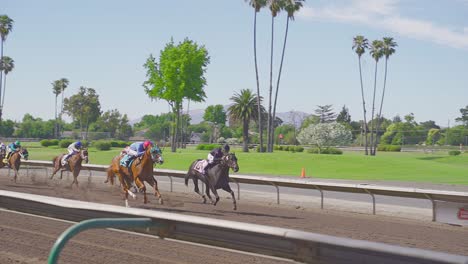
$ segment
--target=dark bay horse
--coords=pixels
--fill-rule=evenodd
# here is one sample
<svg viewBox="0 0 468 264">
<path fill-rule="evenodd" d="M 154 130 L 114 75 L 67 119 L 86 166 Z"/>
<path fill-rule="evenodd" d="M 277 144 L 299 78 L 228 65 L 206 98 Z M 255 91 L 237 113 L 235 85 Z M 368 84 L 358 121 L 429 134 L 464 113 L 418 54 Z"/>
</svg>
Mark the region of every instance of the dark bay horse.
<svg viewBox="0 0 468 264">
<path fill-rule="evenodd" d="M 22 148 L 12 153 L 9 159 L 6 164 L 4 163 L 2 158 L 0 164 L 0 168 L 7 166 L 12 169 L 14 170 L 14 181 L 16 184 L 17 179 L 18 171 L 20 167 L 21 161 L 22 158 L 26 160 L 28 160 L 29 153 L 28 152 L 26 148 Z"/>
<path fill-rule="evenodd" d="M 82 167 L 82 163 L 83 159 L 87 164 L 88 162 L 88 150 L 83 148 L 80 152 L 75 154 L 68 158 L 66 166 L 62 166 L 61 162 L 64 155 L 66 155 L 67 154 L 62 154 L 58 156 L 57 156 L 52 160 L 54 167 L 54 169 L 50 179 L 52 179 L 56 173 L 60 170 L 60 179 L 62 179 L 63 173 L 64 171 L 68 171 L 72 172 L 74 178 L 72 183 L 71 185 L 72 187 L 74 183 L 78 187 L 78 183 L 77 178 L 79 174 Z"/>
<path fill-rule="evenodd" d="M 107 170 L 107 178 L 106 182 L 110 181 L 112 185 L 114 182 L 114 174 L 118 177 L 123 192 L 125 196 L 125 206 L 129 208 L 128 201 L 128 197 L 129 193 L 134 199 L 137 196 L 130 190 L 133 184 L 144 193 L 144 204 L 148 203 L 148 198 L 147 200 L 145 181 L 153 187 L 154 193 L 160 204 L 163 204 L 163 200 L 158 188 L 157 182 L 153 175 L 153 164 L 156 163 L 162 164 L 163 162 L 162 153 L 158 146 L 154 145 L 155 146 L 148 147 L 144 154 L 140 157 L 136 158 L 131 164 L 129 168 L 120 165 L 120 160 L 124 157 L 123 153 L 113 158 L 111 164 Z"/>
<path fill-rule="evenodd" d="M 200 193 L 198 186 L 198 180 L 201 180 L 206 186 L 206 196 L 211 200 L 213 205 L 216 205 L 219 200 L 217 189 L 222 189 L 231 194 L 233 201 L 233 210 L 237 209 L 235 196 L 232 190 L 229 185 L 229 169 L 231 168 L 236 173 L 239 169 L 237 159 L 234 153 L 229 153 L 221 158 L 220 162 L 214 166 L 208 169 L 206 177 L 196 170 L 195 169 L 195 165 L 201 160 L 199 159 L 192 163 L 185 177 L 185 184 L 187 187 L 189 178 L 192 178 L 195 186 L 194 191 L 200 195 L 203 199 L 203 203 L 206 203 L 206 199 L 205 195 Z M 212 191 L 216 198 L 215 202 L 211 197 L 209 191 Z"/>
</svg>

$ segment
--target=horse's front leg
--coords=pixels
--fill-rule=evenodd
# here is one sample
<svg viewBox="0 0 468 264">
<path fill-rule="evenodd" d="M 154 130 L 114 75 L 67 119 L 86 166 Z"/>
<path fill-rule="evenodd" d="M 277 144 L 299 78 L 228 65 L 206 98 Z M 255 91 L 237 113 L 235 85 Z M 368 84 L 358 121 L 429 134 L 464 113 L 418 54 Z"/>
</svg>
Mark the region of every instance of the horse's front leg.
<svg viewBox="0 0 468 264">
<path fill-rule="evenodd" d="M 216 205 L 219 200 L 219 197 L 215 188 L 207 181 L 206 184 L 206 194 L 211 201 L 213 205 Z M 215 199 L 214 201 L 210 194 L 210 188 L 211 190 L 215 196 L 216 197 L 216 201 Z"/>
<path fill-rule="evenodd" d="M 234 193 L 230 187 L 229 185 L 226 186 L 222 188 L 222 189 L 231 194 L 233 202 L 233 210 L 237 210 L 236 200 L 235 197 Z"/>
<path fill-rule="evenodd" d="M 77 178 L 79 174 L 80 170 L 77 170 L 73 171 L 73 181 L 71 185 L 71 187 L 73 187 L 73 183 L 74 185 L 75 183 L 78 188 L 78 183 Z"/>
<path fill-rule="evenodd" d="M 154 193 L 154 194 L 158 199 L 159 204 L 163 205 L 163 201 L 161 193 L 159 191 L 157 182 L 153 175 L 150 176 L 149 184 L 153 187 Z"/>
</svg>

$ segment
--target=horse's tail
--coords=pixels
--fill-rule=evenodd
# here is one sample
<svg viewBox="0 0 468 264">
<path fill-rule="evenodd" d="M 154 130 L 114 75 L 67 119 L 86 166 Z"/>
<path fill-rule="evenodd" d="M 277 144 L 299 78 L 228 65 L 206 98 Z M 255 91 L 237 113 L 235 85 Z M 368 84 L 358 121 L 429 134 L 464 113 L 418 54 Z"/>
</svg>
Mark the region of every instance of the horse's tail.
<svg viewBox="0 0 468 264">
<path fill-rule="evenodd" d="M 114 176 L 115 176 L 112 170 L 112 166 L 109 166 L 106 171 L 107 173 L 107 178 L 105 182 L 103 183 L 106 183 L 110 181 L 111 185 L 114 185 Z"/>
<path fill-rule="evenodd" d="M 187 172 L 187 174 L 185 176 L 185 185 L 188 186 L 189 176 L 189 172 Z"/>
</svg>

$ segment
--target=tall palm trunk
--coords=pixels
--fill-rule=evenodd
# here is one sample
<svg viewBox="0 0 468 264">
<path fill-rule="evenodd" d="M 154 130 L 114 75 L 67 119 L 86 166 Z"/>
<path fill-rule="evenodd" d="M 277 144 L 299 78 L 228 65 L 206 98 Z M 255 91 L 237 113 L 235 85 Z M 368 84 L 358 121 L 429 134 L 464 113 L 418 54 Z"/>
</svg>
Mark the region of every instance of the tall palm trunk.
<svg viewBox="0 0 468 264">
<path fill-rule="evenodd" d="M 248 146 L 249 140 L 248 135 L 249 121 L 250 120 L 246 119 L 244 120 L 243 121 L 243 152 L 248 152 Z"/>
<path fill-rule="evenodd" d="M 6 84 L 7 74 L 5 73 L 3 77 L 3 95 L 1 103 L 2 110 L 3 109 L 5 96 L 6 92 Z"/>
<path fill-rule="evenodd" d="M 285 51 L 287 41 L 289 22 L 289 18 L 287 15 L 286 20 L 287 18 L 285 33 L 283 46 L 282 53 L 279 70 L 276 88 L 275 95 L 274 103 L 273 108 L 273 118 L 272 116 L 273 121 L 272 130 L 273 132 L 270 140 L 272 145 L 274 144 L 274 124 L 276 117 L 276 110 L 277 102 L 279 87 L 281 76 L 283 63 L 284 59 Z"/>
<path fill-rule="evenodd" d="M 270 140 L 271 139 L 272 127 L 272 104 L 273 74 L 273 57 L 274 37 L 274 16 L 272 16 L 271 31 L 271 42 L 270 63 L 270 76 L 269 95 L 268 114 L 268 118 L 267 127 L 268 125 L 267 134 L 267 152 L 272 152 L 272 148 Z"/>
<path fill-rule="evenodd" d="M 378 143 L 378 132 L 380 128 L 382 112 L 382 110 L 384 99 L 386 86 L 387 70 L 387 66 L 388 58 L 386 58 L 385 63 L 385 64 L 384 83 L 382 93 L 381 101 L 380 106 L 377 123 L 376 130 L 376 137 L 374 145 L 374 155 L 375 155 L 377 143 Z"/>
<path fill-rule="evenodd" d="M 57 139 L 58 135 L 58 127 L 57 112 L 57 99 L 58 95 L 56 95 L 55 102 L 55 122 L 54 133 L 54 137 L 56 137 Z"/>
<path fill-rule="evenodd" d="M 3 70 L 0 70 L 0 101 L 2 98 L 2 86 Z M 0 63 L 3 59 L 3 45 L 4 41 L 2 40 L 1 39 L 0 46 Z M 0 107 L 0 123 L 2 120 L 3 108 L 3 104 L 1 104 Z"/>
<path fill-rule="evenodd" d="M 61 108 L 59 116 L 59 120 L 60 122 L 57 129 L 60 136 L 61 132 L 60 134 L 61 129 L 60 125 L 62 121 L 63 108 L 64 96 L 64 90 L 62 86 L 61 95 Z"/>
<path fill-rule="evenodd" d="M 375 151 L 373 147 L 374 143 L 374 120 L 375 102 L 376 87 L 377 75 L 377 70 L 378 62 L 376 59 L 375 70 L 374 81 L 373 100 L 372 104 L 371 121 L 370 119 L 371 125 L 371 132 L 370 136 L 371 146 L 371 155 L 375 155 Z"/>
<path fill-rule="evenodd" d="M 367 128 L 366 111 L 365 102 L 364 93 L 362 75 L 361 62 L 361 58 L 360 56 L 358 57 L 359 63 L 359 69 L 360 77 L 361 91 L 363 106 L 363 110 L 364 118 L 363 116 L 364 122 L 364 129 L 365 147 L 365 155 L 368 155 L 368 147 L 367 132 Z"/>
<path fill-rule="evenodd" d="M 260 96 L 260 86 L 259 81 L 258 66 L 257 62 L 256 41 L 256 23 L 257 13 L 255 9 L 254 10 L 254 51 L 255 71 L 256 75 L 257 95 L 257 101 L 258 121 L 260 150 L 260 152 L 263 152 L 263 129 L 262 120 Z"/>
</svg>

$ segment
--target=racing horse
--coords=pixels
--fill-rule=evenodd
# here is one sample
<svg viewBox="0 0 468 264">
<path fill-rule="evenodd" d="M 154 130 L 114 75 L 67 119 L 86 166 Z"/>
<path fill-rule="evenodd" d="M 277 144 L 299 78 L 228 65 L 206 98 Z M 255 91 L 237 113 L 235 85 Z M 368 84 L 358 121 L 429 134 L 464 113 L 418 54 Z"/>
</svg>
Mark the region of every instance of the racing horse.
<svg viewBox="0 0 468 264">
<path fill-rule="evenodd" d="M 19 167 L 20 169 L 21 159 L 23 159 L 28 160 L 29 154 L 26 148 L 22 148 L 11 154 L 11 155 L 6 164 L 5 162 L 4 164 L 3 159 L 0 162 L 0 168 L 7 166 L 12 169 L 13 169 L 15 174 L 14 177 L 14 181 L 16 184 Z"/>
<path fill-rule="evenodd" d="M 185 184 L 187 187 L 189 178 L 192 178 L 195 186 L 194 191 L 199 194 L 202 198 L 204 203 L 206 203 L 206 196 L 211 200 L 212 204 L 216 206 L 219 200 L 217 189 L 222 189 L 231 194 L 233 202 L 233 210 L 237 209 L 235 196 L 232 190 L 229 185 L 229 169 L 231 169 L 236 173 L 239 169 L 237 159 L 234 153 L 230 153 L 225 155 L 220 159 L 219 163 L 208 169 L 206 176 L 204 175 L 196 168 L 199 163 L 204 161 L 200 159 L 193 162 L 189 168 L 188 172 L 185 176 Z M 200 193 L 198 186 L 198 180 L 202 181 L 206 186 L 206 195 Z M 210 195 L 210 189 L 215 196 L 217 200 L 213 200 Z"/>
<path fill-rule="evenodd" d="M 154 194 L 158 199 L 159 203 L 163 205 L 163 200 L 158 188 L 157 182 L 153 175 L 153 164 L 156 163 L 161 164 L 164 162 L 160 148 L 156 145 L 152 145 L 151 147 L 148 147 L 142 156 L 134 159 L 131 163 L 129 168 L 121 165 L 120 164 L 120 160 L 124 157 L 123 153 L 113 158 L 111 164 L 107 170 L 107 179 L 105 182 L 106 184 L 109 180 L 112 185 L 114 184 L 114 175 L 117 175 L 123 192 L 125 196 L 125 206 L 129 208 L 128 199 L 129 193 L 135 200 L 136 195 L 130 190 L 134 183 L 138 189 L 142 191 L 144 195 L 144 204 L 148 203 L 148 198 L 147 200 L 145 181 L 149 183 L 153 188 Z"/>
<path fill-rule="evenodd" d="M 62 154 L 58 156 L 57 156 L 52 160 L 54 167 L 54 169 L 50 179 L 52 179 L 56 173 L 60 170 L 60 179 L 62 179 L 63 173 L 64 171 L 68 171 L 72 172 L 74 178 L 72 183 L 71 185 L 72 187 L 74 183 L 78 187 L 78 183 L 77 178 L 79 174 L 82 167 L 82 163 L 83 159 L 87 164 L 88 162 L 88 151 L 87 149 L 83 149 L 79 152 L 75 154 L 74 154 L 70 157 L 69 157 L 65 166 L 62 166 L 61 162 L 64 155 L 66 155 L 67 154 Z"/>
</svg>

